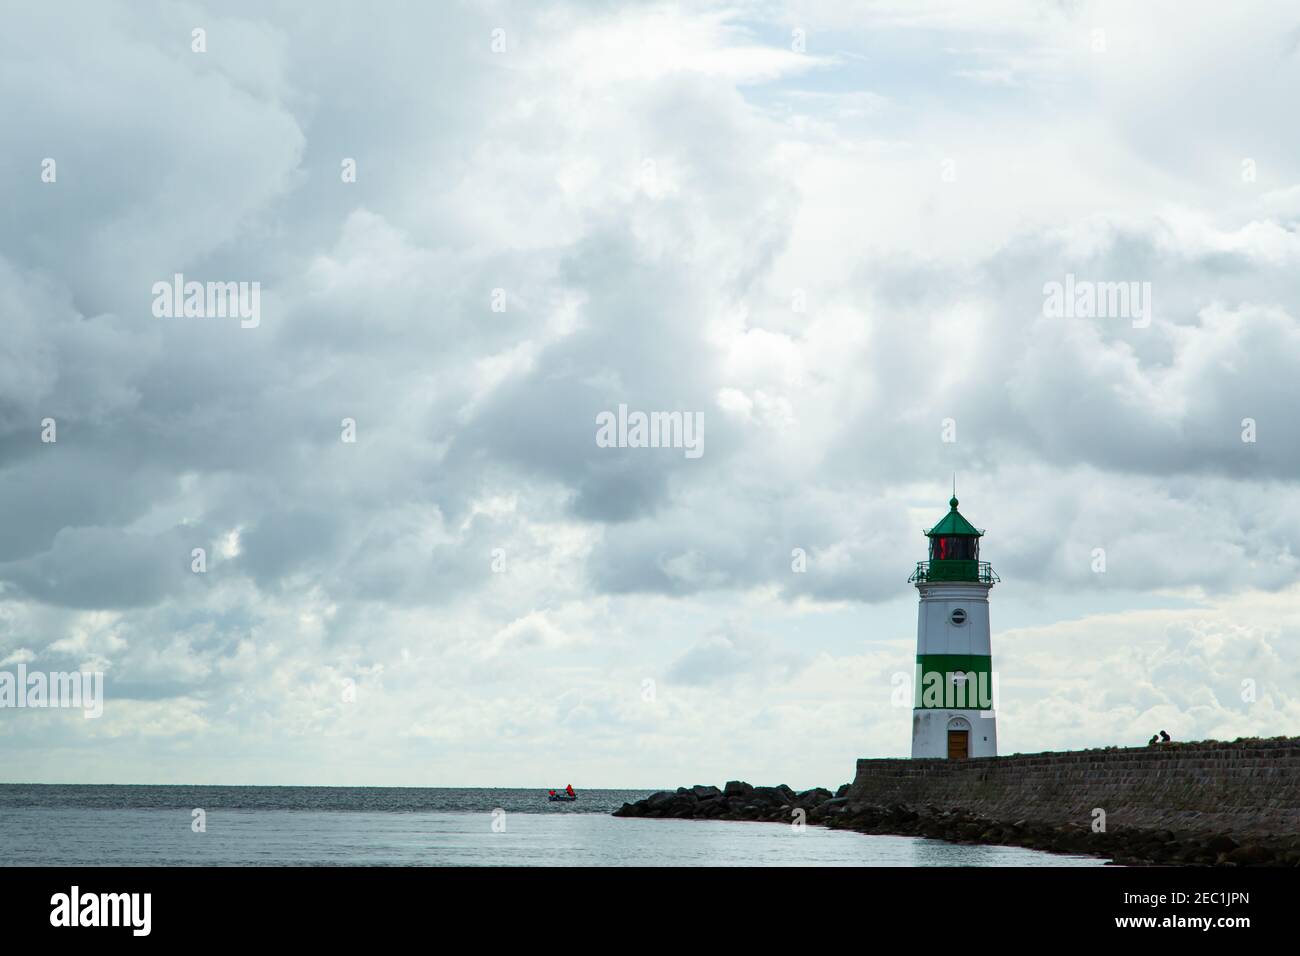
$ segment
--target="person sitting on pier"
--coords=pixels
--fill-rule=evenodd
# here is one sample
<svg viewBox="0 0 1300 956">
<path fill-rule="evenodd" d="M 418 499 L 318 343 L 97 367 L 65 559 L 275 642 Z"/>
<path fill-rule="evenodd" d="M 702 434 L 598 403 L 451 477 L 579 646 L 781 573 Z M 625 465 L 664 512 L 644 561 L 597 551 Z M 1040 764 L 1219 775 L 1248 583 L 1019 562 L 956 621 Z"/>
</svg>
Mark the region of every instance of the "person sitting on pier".
<svg viewBox="0 0 1300 956">
<path fill-rule="evenodd" d="M 1159 740 L 1158 734 L 1153 734 L 1153 735 L 1148 742 L 1148 746 L 1153 746 L 1157 744 Z"/>
<path fill-rule="evenodd" d="M 1163 728 L 1160 732 L 1161 743 L 1168 743 L 1172 740 L 1170 736 Z"/>
</svg>

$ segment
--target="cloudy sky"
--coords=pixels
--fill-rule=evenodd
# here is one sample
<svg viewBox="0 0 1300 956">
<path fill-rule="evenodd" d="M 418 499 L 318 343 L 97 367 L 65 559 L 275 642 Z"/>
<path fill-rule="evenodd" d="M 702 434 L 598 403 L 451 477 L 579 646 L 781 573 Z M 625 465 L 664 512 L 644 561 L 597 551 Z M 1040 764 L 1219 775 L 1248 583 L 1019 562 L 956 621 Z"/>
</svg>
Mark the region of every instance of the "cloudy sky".
<svg viewBox="0 0 1300 956">
<path fill-rule="evenodd" d="M 1141 743 L 1162 727 L 1179 739 L 1296 733 L 1300 726 L 1300 494 L 1300 125 L 1300 13 L 1279 4 L 793 0 L 783 3 L 56 3 L 7 10 L 0 54 L 0 670 L 103 670 L 108 698 L 98 721 L 69 710 L 0 710 L 0 780 L 65 782 L 662 786 L 727 780 L 833 786 L 852 778 L 855 757 L 908 754 L 911 711 L 890 696 L 915 655 L 916 593 L 906 580 L 956 483 L 1002 582 L 991 596 L 1003 752 Z M 595 416 L 618 407 L 702 414 L 704 450 L 598 447 Z M 260 283 L 260 320 L 154 315 L 153 284 L 185 279 Z M 1150 318 L 1047 315 L 1044 288 L 1066 279 L 1150 283 Z"/>
</svg>

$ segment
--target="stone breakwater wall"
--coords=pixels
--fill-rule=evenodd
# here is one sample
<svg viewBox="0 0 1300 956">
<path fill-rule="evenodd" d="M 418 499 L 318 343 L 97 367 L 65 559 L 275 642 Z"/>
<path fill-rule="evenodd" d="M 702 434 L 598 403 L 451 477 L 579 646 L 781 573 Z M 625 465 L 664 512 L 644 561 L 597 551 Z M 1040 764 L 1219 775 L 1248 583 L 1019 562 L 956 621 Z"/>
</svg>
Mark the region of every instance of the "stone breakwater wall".
<svg viewBox="0 0 1300 956">
<path fill-rule="evenodd" d="M 1300 737 L 1160 744 L 1148 747 L 1037 753 L 954 761 L 938 759 L 861 759 L 847 797 L 848 808 L 901 807 L 916 809 L 960 810 L 988 820 L 1056 825 L 1091 824 L 1096 807 L 1104 810 L 1107 829 L 1161 830 L 1223 834 L 1241 837 L 1300 835 Z"/>
<path fill-rule="evenodd" d="M 821 787 L 797 792 L 786 786 L 756 787 L 742 781 L 729 781 L 724 788 L 702 785 L 661 792 L 622 807 L 614 816 L 813 824 L 871 834 L 909 835 L 965 843 L 1020 846 L 1061 853 L 1097 855 L 1128 865 L 1300 866 L 1300 737 L 1168 744 L 1145 748 L 1117 748 L 959 760 L 864 759 L 858 762 L 856 780 L 833 793 Z M 1097 808 L 1105 811 L 1105 830 L 1094 829 Z"/>
</svg>

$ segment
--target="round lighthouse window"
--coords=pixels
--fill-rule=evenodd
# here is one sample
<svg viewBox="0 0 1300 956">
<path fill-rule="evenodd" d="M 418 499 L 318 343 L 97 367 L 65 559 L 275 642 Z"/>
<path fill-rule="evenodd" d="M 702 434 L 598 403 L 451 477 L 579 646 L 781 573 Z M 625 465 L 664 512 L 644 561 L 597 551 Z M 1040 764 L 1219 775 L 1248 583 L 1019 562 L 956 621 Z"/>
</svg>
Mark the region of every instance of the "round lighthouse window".
<svg viewBox="0 0 1300 956">
<path fill-rule="evenodd" d="M 958 608 L 952 611 L 950 615 L 950 620 L 953 625 L 960 626 L 966 622 L 967 618 L 967 613 L 964 609 Z"/>
</svg>

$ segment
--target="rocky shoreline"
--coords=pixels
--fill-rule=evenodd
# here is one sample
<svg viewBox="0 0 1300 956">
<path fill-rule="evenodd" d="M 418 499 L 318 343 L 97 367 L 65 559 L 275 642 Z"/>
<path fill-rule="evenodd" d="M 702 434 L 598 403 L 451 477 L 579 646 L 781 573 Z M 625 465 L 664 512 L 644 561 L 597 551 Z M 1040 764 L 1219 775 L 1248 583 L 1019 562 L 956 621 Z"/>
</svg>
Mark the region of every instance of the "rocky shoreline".
<svg viewBox="0 0 1300 956">
<path fill-rule="evenodd" d="M 793 823 L 802 819 L 804 823 L 871 834 L 917 836 L 963 844 L 1008 845 L 1058 853 L 1099 856 L 1119 865 L 1250 866 L 1300 866 L 1300 835 L 1250 838 L 1239 841 L 1228 834 L 1192 833 L 1125 828 L 1095 834 L 1086 824 L 1049 824 L 1023 820 L 995 821 L 957 808 L 849 805 L 849 783 L 834 792 L 821 787 L 795 793 L 789 786 L 756 787 L 742 781 L 729 781 L 724 788 L 702 785 L 657 793 L 634 803 L 626 803 L 612 815 L 619 817 L 664 818 Z"/>
</svg>

